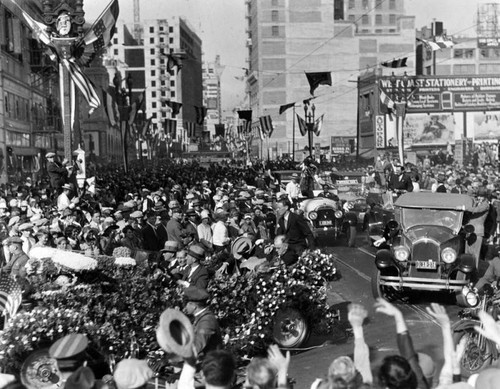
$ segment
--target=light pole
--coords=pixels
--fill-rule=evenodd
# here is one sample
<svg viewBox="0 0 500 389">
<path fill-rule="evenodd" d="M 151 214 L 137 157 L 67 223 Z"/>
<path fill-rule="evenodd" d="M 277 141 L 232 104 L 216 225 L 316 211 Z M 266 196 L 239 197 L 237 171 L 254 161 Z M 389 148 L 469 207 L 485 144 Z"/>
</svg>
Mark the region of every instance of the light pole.
<svg viewBox="0 0 500 389">
<path fill-rule="evenodd" d="M 133 80 L 131 74 L 127 74 L 126 83 L 127 89 L 121 88 L 122 78 L 120 72 L 116 71 L 113 81 L 115 89 L 115 96 L 119 108 L 120 118 L 120 131 L 122 143 L 123 162 L 124 172 L 128 174 L 128 153 L 127 136 L 129 129 L 129 120 L 131 105 Z"/>
<path fill-rule="evenodd" d="M 307 126 L 308 133 L 309 155 L 312 159 L 313 157 L 312 151 L 313 141 L 313 137 L 315 122 L 315 106 L 314 104 L 310 104 L 307 102 L 304 106 L 304 111 L 305 119 Z"/>
</svg>

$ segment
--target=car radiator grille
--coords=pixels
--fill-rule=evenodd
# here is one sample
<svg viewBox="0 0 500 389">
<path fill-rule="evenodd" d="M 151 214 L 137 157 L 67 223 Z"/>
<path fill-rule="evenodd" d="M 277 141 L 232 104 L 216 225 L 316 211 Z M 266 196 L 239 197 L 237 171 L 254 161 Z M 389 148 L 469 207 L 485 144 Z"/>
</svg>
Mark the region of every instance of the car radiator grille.
<svg viewBox="0 0 500 389">
<path fill-rule="evenodd" d="M 315 221 L 314 225 L 317 227 L 322 227 L 327 225 L 324 223 L 331 222 L 327 224 L 330 226 L 335 226 L 335 210 L 331 209 L 320 209 L 318 210 L 317 211 L 317 218 Z"/>
<path fill-rule="evenodd" d="M 429 241 L 416 242 L 413 247 L 411 256 L 412 264 L 410 272 L 410 276 L 414 277 L 429 278 L 440 278 L 441 271 L 439 265 L 440 257 L 440 253 L 439 246 L 435 242 Z M 416 260 L 421 261 L 425 261 L 432 260 L 438 262 L 436 270 L 421 270 L 416 268 Z"/>
</svg>

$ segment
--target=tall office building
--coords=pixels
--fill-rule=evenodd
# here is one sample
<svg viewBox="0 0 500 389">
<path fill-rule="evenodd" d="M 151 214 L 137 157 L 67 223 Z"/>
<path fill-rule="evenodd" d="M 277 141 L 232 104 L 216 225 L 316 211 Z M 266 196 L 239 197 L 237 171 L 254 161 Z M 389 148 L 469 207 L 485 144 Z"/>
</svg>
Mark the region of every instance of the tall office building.
<svg viewBox="0 0 500 389">
<path fill-rule="evenodd" d="M 201 47 L 203 43 L 186 20 L 176 17 L 168 19 L 148 20 L 142 22 L 142 33 L 140 39 L 134 36 L 134 24 L 129 24 L 119 21 L 116 26 L 117 30 L 113 39 L 113 45 L 108 51 L 108 71 L 112 80 L 116 71 L 120 72 L 124 80 L 131 74 L 133 83 L 133 100 L 145 90 L 145 102 L 144 106 L 146 118 L 152 117 L 152 130 L 162 130 L 167 119 L 174 119 L 177 123 L 177 129 L 175 137 L 172 141 L 179 144 L 188 142 L 184 129 L 186 122 L 196 122 L 197 117 L 195 107 L 203 106 L 202 57 Z M 171 108 L 166 104 L 168 101 L 182 104 L 179 114 L 174 116 Z M 170 56 L 174 57 L 177 63 L 175 67 L 173 64 Z"/>
<path fill-rule="evenodd" d="M 207 107 L 207 122 L 206 120 L 207 129 L 214 135 L 215 124 L 222 123 L 221 90 L 221 84 L 220 80 L 224 68 L 220 61 L 220 56 L 217 55 L 213 62 L 205 62 L 203 68 L 203 105 Z"/>
<path fill-rule="evenodd" d="M 378 67 L 382 62 L 403 56 L 408 56 L 407 68 L 386 70 L 387 75 L 394 71 L 397 75 L 406 70 L 413 74 L 415 45 L 414 17 L 404 15 L 404 1 L 357 0 L 343 1 L 317 0 L 247 0 L 248 38 L 247 42 L 249 75 L 247 79 L 247 85 L 254 121 L 260 116 L 271 115 L 275 129 L 268 145 L 273 148 L 271 155 L 280 155 L 303 149 L 308 143 L 307 138 L 300 135 L 292 108 L 280 115 L 279 106 L 295 102 L 295 112 L 304 118 L 303 101 L 311 97 L 305 72 L 331 72 L 333 86 L 321 85 L 314 92 L 315 118 L 324 114 L 323 128 L 319 137 L 315 136 L 312 143 L 327 147 L 332 136 L 355 136 L 357 129 L 357 76 L 368 68 Z"/>
</svg>

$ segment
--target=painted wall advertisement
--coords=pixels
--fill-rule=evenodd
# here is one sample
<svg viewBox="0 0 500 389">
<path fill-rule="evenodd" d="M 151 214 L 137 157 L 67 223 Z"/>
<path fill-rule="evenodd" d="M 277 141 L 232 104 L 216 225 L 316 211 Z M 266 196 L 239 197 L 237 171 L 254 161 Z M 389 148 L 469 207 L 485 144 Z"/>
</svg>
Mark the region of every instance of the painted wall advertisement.
<svg viewBox="0 0 500 389">
<path fill-rule="evenodd" d="M 455 117 L 450 113 L 443 113 L 439 114 L 433 114 L 429 115 L 425 114 L 420 114 L 406 115 L 403 128 L 403 137 L 405 141 L 405 145 L 445 145 L 449 142 L 453 144 L 455 143 Z"/>
<path fill-rule="evenodd" d="M 474 141 L 495 140 L 500 137 L 500 111 L 492 111 L 488 112 L 477 112 L 469 113 L 468 116 L 470 122 L 472 118 L 472 123 L 468 123 L 468 136 L 474 138 Z M 472 128 L 472 134 L 470 129 Z"/>
</svg>

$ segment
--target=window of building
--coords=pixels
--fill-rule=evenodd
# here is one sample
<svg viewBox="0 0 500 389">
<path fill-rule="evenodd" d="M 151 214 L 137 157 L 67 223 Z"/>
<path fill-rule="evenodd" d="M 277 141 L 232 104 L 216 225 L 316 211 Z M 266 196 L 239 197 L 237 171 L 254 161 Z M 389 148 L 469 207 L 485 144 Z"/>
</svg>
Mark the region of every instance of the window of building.
<svg viewBox="0 0 500 389">
<path fill-rule="evenodd" d="M 389 24 L 393 25 L 396 24 L 396 15 L 394 14 L 390 14 L 389 17 Z"/>
<path fill-rule="evenodd" d="M 171 91 L 171 98 L 175 98 L 175 91 Z"/>
<path fill-rule="evenodd" d="M 169 33 L 173 33 L 174 31 L 174 29 L 171 25 L 169 28 Z"/>
<path fill-rule="evenodd" d="M 161 86 L 165 86 L 166 84 L 166 83 L 163 79 L 161 82 Z"/>
<path fill-rule="evenodd" d="M 157 108 L 157 103 L 156 102 L 152 102 L 152 108 Z"/>
<path fill-rule="evenodd" d="M 459 59 L 469 59 L 474 58 L 474 49 L 455 49 L 453 53 L 454 54 L 454 58 Z"/>
<path fill-rule="evenodd" d="M 396 29 L 389 29 L 389 33 L 396 33 Z"/>
<path fill-rule="evenodd" d="M 396 0 L 389 0 L 389 9 L 394 10 L 392 9 L 396 9 Z"/>
<path fill-rule="evenodd" d="M 151 80 L 151 85 L 152 87 L 156 87 L 156 82 L 154 79 L 152 82 Z"/>
<path fill-rule="evenodd" d="M 152 113 L 152 118 L 156 119 L 157 117 L 157 113 L 155 112 Z"/>
<path fill-rule="evenodd" d="M 166 118 L 167 114 L 166 116 L 166 112 L 162 112 L 161 114 L 162 118 Z"/>
<path fill-rule="evenodd" d="M 383 5 L 384 0 L 376 0 L 376 8 L 378 9 L 382 8 L 382 3 Z"/>
<path fill-rule="evenodd" d="M 169 43 L 172 44 L 174 43 L 174 38 L 169 38 Z"/>
<path fill-rule="evenodd" d="M 117 38 L 113 38 L 113 44 L 118 44 L 118 39 Z"/>
<path fill-rule="evenodd" d="M 362 6 L 364 9 L 368 9 L 369 3 L 368 5 L 368 0 L 362 0 Z"/>
<path fill-rule="evenodd" d="M 175 80 L 171 80 L 170 82 L 170 86 L 173 87 L 175 87 Z"/>
<path fill-rule="evenodd" d="M 463 65 L 454 65 L 453 70 L 453 74 L 458 75 L 456 74 L 464 75 L 471 74 L 475 74 L 475 65 L 473 64 L 465 64 Z"/>
<path fill-rule="evenodd" d="M 115 56 L 118 56 L 119 52 L 118 49 L 114 49 L 113 52 Z"/>
<path fill-rule="evenodd" d="M 151 94 L 152 99 L 153 98 L 156 98 L 157 96 L 156 90 L 155 92 L 154 90 Z"/>
<path fill-rule="evenodd" d="M 495 49 L 491 48 L 489 49 L 481 49 L 480 52 L 480 56 L 483 58 L 487 58 L 496 59 L 500 57 L 500 51 L 499 49 Z"/>
<path fill-rule="evenodd" d="M 368 25 L 369 23 L 369 16 L 367 15 L 362 15 L 362 24 L 364 25 Z"/>
<path fill-rule="evenodd" d="M 150 34 L 151 33 L 154 33 L 154 26 L 151 26 L 149 29 Z"/>
<path fill-rule="evenodd" d="M 162 35 L 159 39 L 160 44 L 161 43 L 164 43 L 165 40 L 163 36 Z"/>
<path fill-rule="evenodd" d="M 275 22 L 279 21 L 279 14 L 277 10 L 272 10 L 271 13 L 271 19 L 274 23 Z"/>
<path fill-rule="evenodd" d="M 166 95 L 165 91 L 163 89 L 161 92 L 161 97 L 165 97 Z"/>
<path fill-rule="evenodd" d="M 160 26 L 159 29 L 160 32 L 163 32 L 164 31 L 164 27 L 162 26 Z"/>
<path fill-rule="evenodd" d="M 152 59 L 151 61 L 151 65 L 154 66 L 155 66 L 155 59 Z"/>
<path fill-rule="evenodd" d="M 485 64 L 480 64 L 479 67 L 479 74 L 498 74 L 500 71 L 500 64 L 496 63 L 489 63 Z"/>
<path fill-rule="evenodd" d="M 280 34 L 279 26 L 272 26 L 272 36 L 279 36 Z"/>
<path fill-rule="evenodd" d="M 153 36 L 152 38 L 150 38 L 149 42 L 151 43 L 149 44 L 154 44 L 155 42 L 155 40 Z"/>
<path fill-rule="evenodd" d="M 350 9 L 354 9 L 355 7 L 355 0 L 349 0 L 348 7 Z"/>
<path fill-rule="evenodd" d="M 363 29 L 362 28 L 361 33 L 366 34 L 364 33 L 368 33 L 371 31 L 368 29 Z"/>
<path fill-rule="evenodd" d="M 151 76 L 154 77 L 156 76 L 156 71 L 155 70 L 151 70 Z"/>
<path fill-rule="evenodd" d="M 150 50 L 150 54 L 153 55 L 155 54 L 155 49 L 153 48 L 151 49 Z"/>
<path fill-rule="evenodd" d="M 382 34 L 383 33 L 383 29 L 375 29 L 375 33 L 378 34 Z"/>
<path fill-rule="evenodd" d="M 381 25 L 382 23 L 382 16 L 383 15 L 377 14 L 375 18 L 375 24 L 377 25 Z"/>
</svg>

